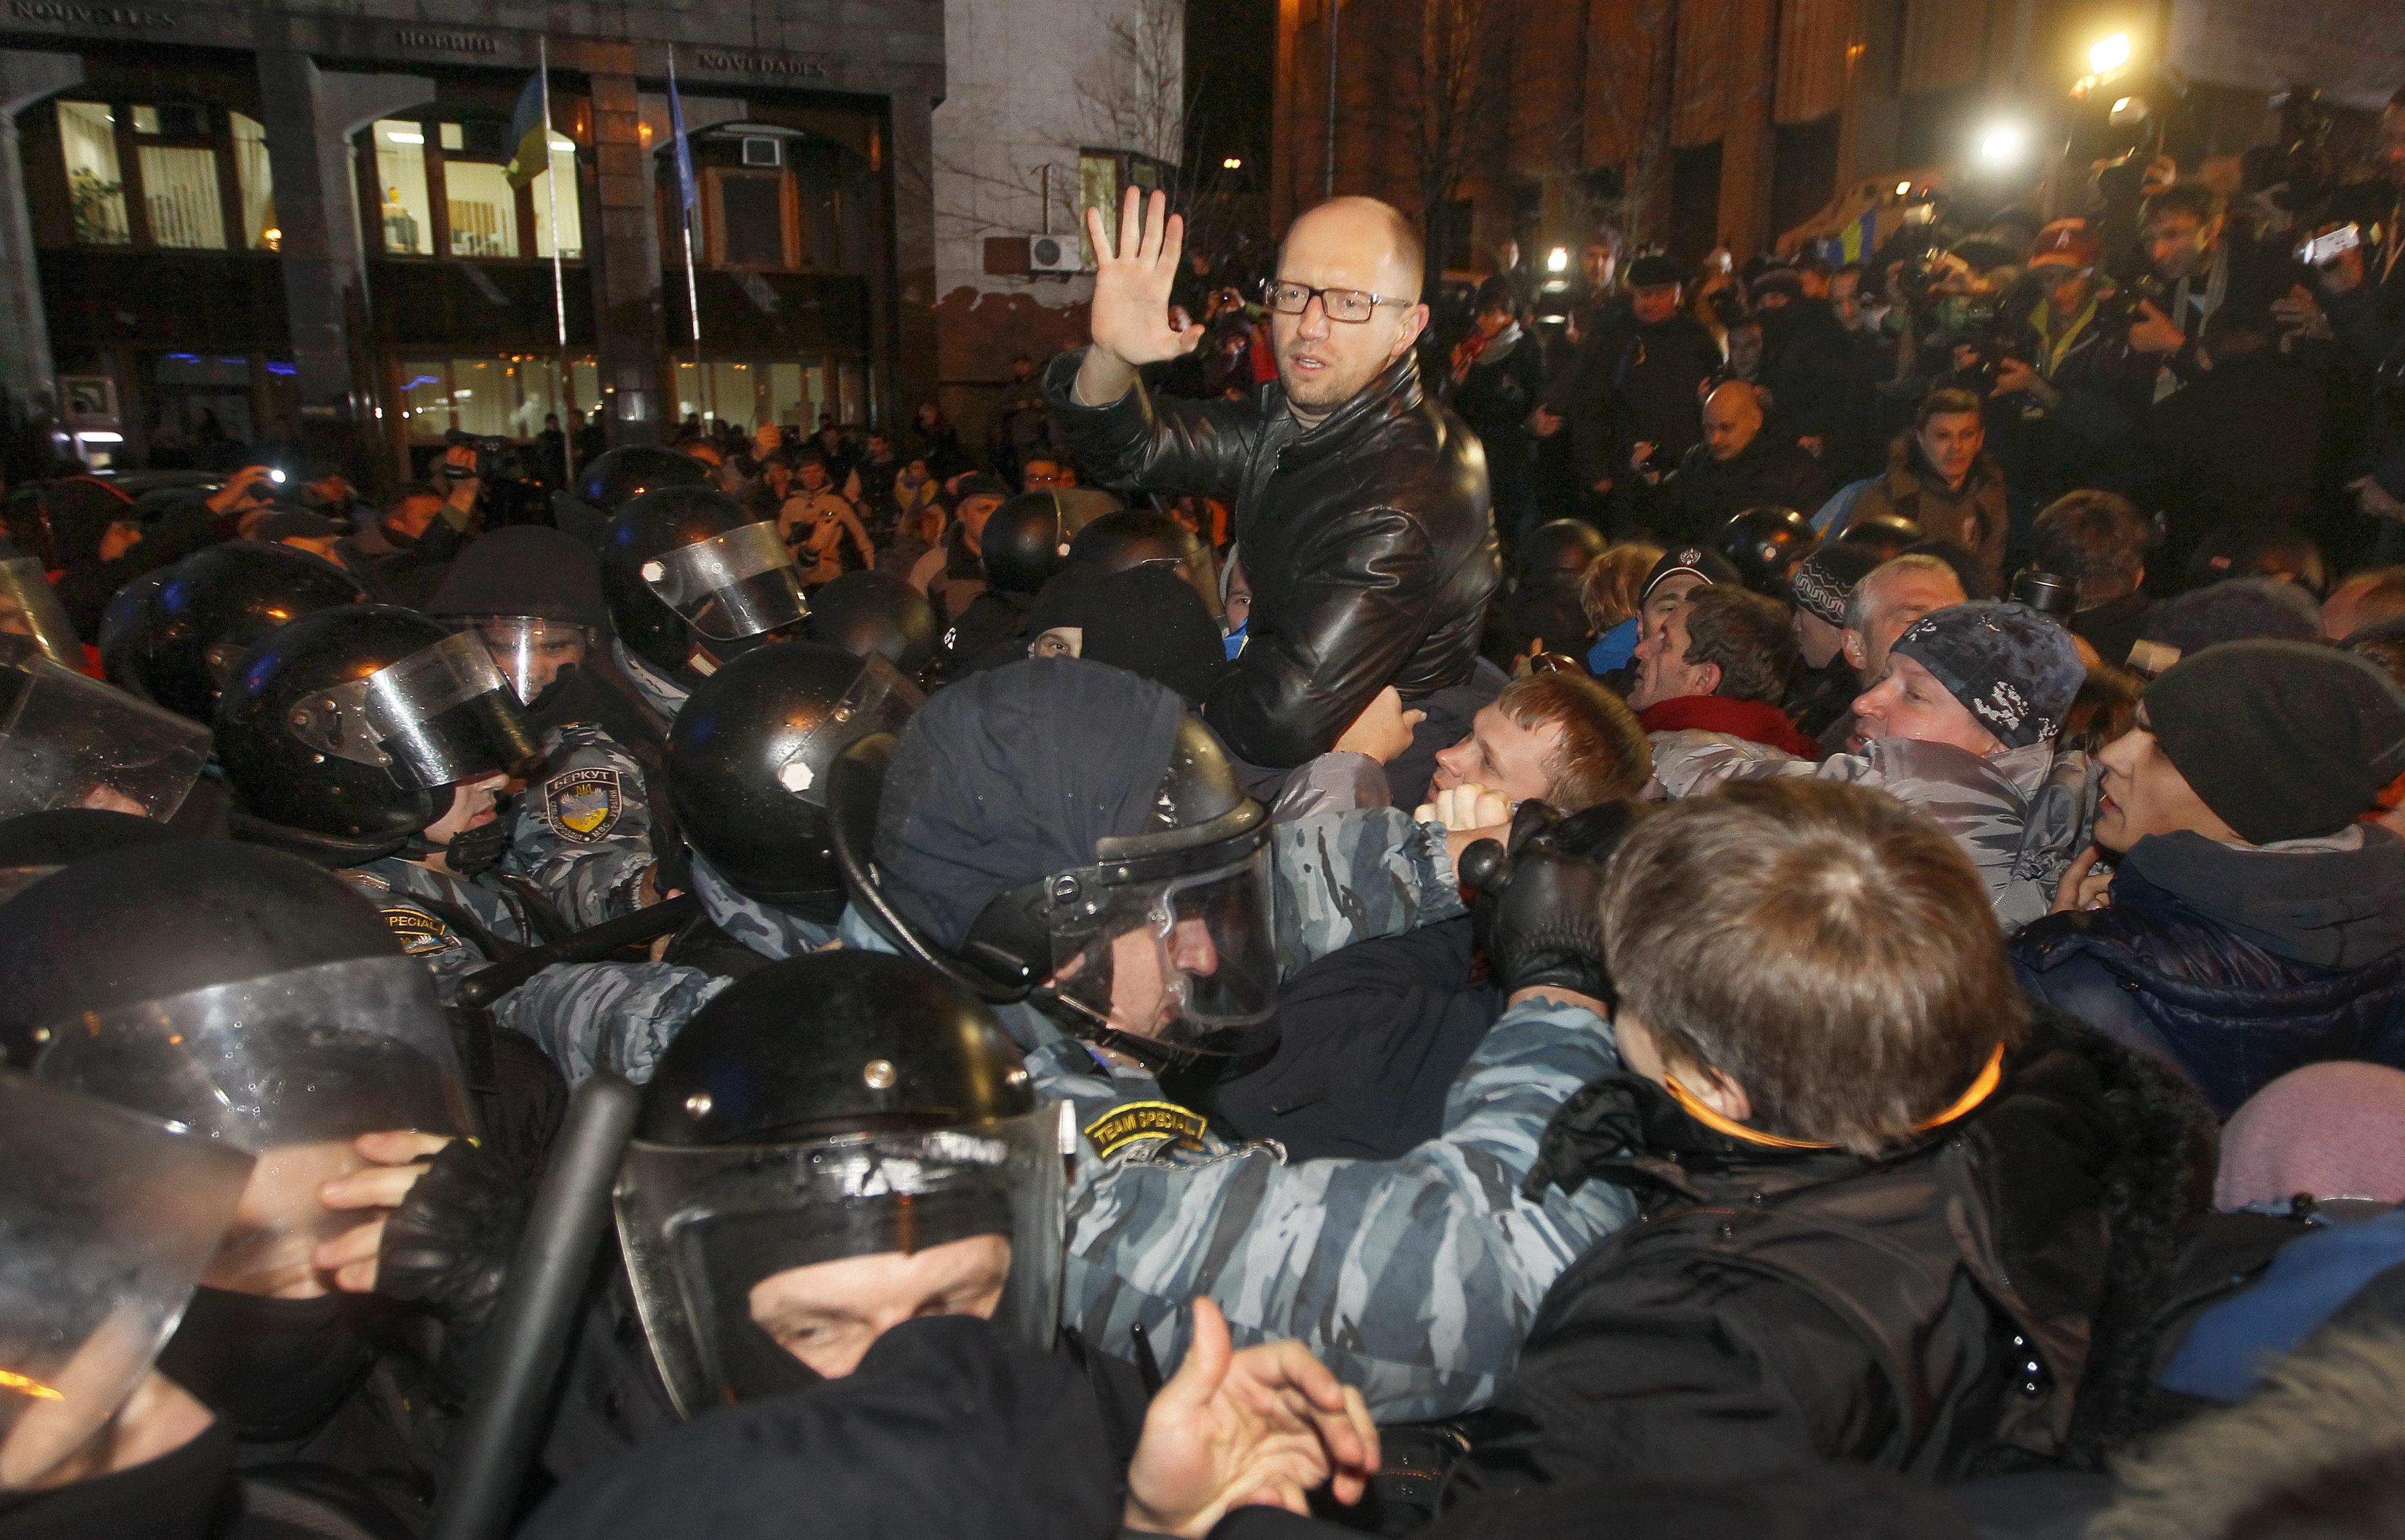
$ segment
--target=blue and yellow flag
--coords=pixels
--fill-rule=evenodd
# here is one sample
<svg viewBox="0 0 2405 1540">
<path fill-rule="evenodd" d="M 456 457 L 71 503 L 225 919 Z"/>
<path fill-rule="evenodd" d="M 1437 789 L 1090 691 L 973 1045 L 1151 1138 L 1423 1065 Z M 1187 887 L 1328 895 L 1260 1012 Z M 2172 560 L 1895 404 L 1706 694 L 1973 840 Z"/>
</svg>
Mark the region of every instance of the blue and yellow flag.
<svg viewBox="0 0 2405 1540">
<path fill-rule="evenodd" d="M 505 176 L 512 187 L 525 187 L 548 169 L 549 126 L 544 117 L 545 94 L 543 75 L 540 70 L 525 84 L 513 110 L 509 131 L 512 157 L 505 168 Z"/>
</svg>

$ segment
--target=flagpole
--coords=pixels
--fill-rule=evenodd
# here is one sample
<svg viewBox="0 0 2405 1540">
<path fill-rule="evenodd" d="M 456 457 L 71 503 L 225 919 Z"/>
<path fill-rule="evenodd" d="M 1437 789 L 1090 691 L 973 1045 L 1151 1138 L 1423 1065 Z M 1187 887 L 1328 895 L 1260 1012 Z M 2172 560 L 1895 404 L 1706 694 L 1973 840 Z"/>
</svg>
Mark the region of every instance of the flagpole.
<svg viewBox="0 0 2405 1540">
<path fill-rule="evenodd" d="M 674 131 L 685 143 L 673 147 L 680 179 L 680 222 L 682 231 L 692 343 L 696 368 L 696 405 L 703 405 L 708 382 L 702 358 L 692 225 L 697 189 L 687 185 L 690 164 L 689 134 L 684 132 L 681 104 L 676 86 L 675 48 L 672 43 L 668 49 L 668 81 L 671 99 L 679 103 Z"/>
<path fill-rule="evenodd" d="M 562 259 L 564 238 L 558 218 L 557 173 L 554 152 L 547 59 L 547 37 L 538 35 L 539 67 L 541 82 L 541 133 L 544 150 L 548 217 L 553 238 L 552 263 L 558 356 L 558 400 L 565 410 L 572 410 L 572 371 L 568 357 Z M 574 484 L 576 446 L 562 416 L 564 480 Z"/>
</svg>

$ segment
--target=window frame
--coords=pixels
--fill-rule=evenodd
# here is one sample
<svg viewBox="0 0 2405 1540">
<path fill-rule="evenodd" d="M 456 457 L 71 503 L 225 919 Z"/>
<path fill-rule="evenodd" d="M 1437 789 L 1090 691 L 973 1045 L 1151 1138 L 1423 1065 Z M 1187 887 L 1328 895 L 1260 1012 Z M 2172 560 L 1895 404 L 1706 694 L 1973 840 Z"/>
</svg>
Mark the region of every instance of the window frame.
<svg viewBox="0 0 2405 1540">
<path fill-rule="evenodd" d="M 274 247 L 249 245 L 233 133 L 233 110 L 220 103 L 169 99 L 143 101 L 69 91 L 51 98 L 51 112 L 66 103 L 101 107 L 109 112 L 128 239 L 122 242 L 91 242 L 77 234 L 71 206 L 64 226 L 71 245 L 77 249 L 134 251 L 182 256 L 278 255 Z M 203 149 L 209 152 L 214 168 L 216 198 L 224 239 L 218 246 L 163 245 L 158 241 L 149 214 L 149 191 L 140 152 L 146 147 Z M 204 128 L 198 133 L 143 132 L 134 125 L 137 110 L 189 107 L 198 114 Z M 72 203 L 72 173 L 64 159 L 63 132 L 59 132 L 59 170 Z"/>
</svg>

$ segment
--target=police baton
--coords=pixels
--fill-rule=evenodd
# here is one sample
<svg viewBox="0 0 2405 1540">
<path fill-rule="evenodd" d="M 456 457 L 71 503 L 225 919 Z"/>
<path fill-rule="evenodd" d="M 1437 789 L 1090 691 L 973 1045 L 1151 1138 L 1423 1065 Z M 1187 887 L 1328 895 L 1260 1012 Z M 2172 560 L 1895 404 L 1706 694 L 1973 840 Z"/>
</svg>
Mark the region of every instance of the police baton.
<svg viewBox="0 0 2405 1540">
<path fill-rule="evenodd" d="M 624 947 L 649 942 L 676 931 L 702 913 L 697 898 L 688 892 L 586 929 L 556 943 L 527 949 L 470 974 L 454 996 L 457 1005 L 482 1009 L 551 965 L 602 960 Z"/>
<path fill-rule="evenodd" d="M 602 1071 L 578 1090 L 535 1198 L 528 1224 L 490 1326 L 490 1356 L 471 1395 L 457 1443 L 460 1457 L 440 1498 L 431 1533 L 435 1540 L 497 1540 L 513 1519 L 529 1460 L 551 1421 L 551 1397 L 609 1211 L 612 1187 L 640 1108 L 640 1092 L 626 1080 Z"/>
</svg>

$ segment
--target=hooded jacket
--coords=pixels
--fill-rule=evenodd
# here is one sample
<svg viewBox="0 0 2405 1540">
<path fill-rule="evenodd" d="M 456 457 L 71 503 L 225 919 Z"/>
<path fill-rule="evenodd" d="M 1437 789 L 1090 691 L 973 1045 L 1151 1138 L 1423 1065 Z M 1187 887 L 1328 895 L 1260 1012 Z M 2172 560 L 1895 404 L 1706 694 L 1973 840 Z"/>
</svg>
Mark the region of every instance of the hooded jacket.
<svg viewBox="0 0 2405 1540">
<path fill-rule="evenodd" d="M 2124 1432 L 2144 1381 L 2144 1319 L 2174 1263 L 2176 1234 L 2208 1210 L 2214 1131 L 2204 1108 L 2151 1063 L 2060 1018 L 2042 1018 L 1986 1099 L 1903 1149 L 1872 1160 L 1824 1146 L 1786 1151 L 1738 1141 L 1695 1123 L 1655 1084 L 1624 1073 L 1585 1087 L 1554 1116 L 1529 1187 L 1619 1183 L 1638 1195 L 1642 1222 L 1596 1247 L 1558 1281 L 1542 1303 L 1520 1362 L 1472 1435 L 1471 1470 L 1456 1482 L 1492 1491 L 1650 1471 L 1708 1469 L 1730 1480 L 1819 1459 L 1865 1463 L 1939 1481 L 2069 1459 L 2083 1463 Z"/>
<path fill-rule="evenodd" d="M 1810 775 L 1875 787 L 1931 817 L 1961 844 L 1986 882 L 1999 920 L 2009 933 L 2048 913 L 2060 875 L 2085 841 L 2094 818 L 2093 772 L 2085 753 L 2057 753 L 2053 738 L 1982 758 L 1953 746 L 1896 738 L 1872 739 L 1862 754 L 1835 754 L 1817 764 L 1719 733 L 1678 732 L 1651 734 L 1655 780 L 1671 798 L 1700 794 L 1731 779 Z"/>
<path fill-rule="evenodd" d="M 2107 908 L 2049 916 L 2028 928 L 2012 945 L 2015 964 L 2032 993 L 2112 1035 L 2166 1057 L 2192 1078 L 2225 1117 L 2260 1087 L 2291 1069 L 2326 1059 L 2359 1059 L 2405 1069 L 2405 841 L 2375 824 L 2342 834 L 2342 849 L 2318 840 L 2286 849 L 2233 847 L 2187 831 L 2140 839 L 2120 861 Z"/>
<path fill-rule="evenodd" d="M 1138 382 L 1118 403 L 1087 408 L 1072 399 L 1082 349 L 1053 361 L 1044 378 L 1054 419 L 1081 459 L 1112 487 L 1176 491 L 1233 502 L 1235 540 L 1254 590 L 1246 649 L 1208 694 L 1202 716 L 1236 754 L 1261 766 L 1292 767 L 1328 749 L 1378 691 L 1391 683 L 1411 698 L 1465 680 L 1477 658 L 1483 621 L 1500 581 L 1485 461 L 1478 441 L 1451 412 L 1426 397 L 1414 355 L 1408 353 L 1308 432 L 1288 411 L 1282 387 L 1272 385 L 1252 403 L 1158 399 Z"/>
</svg>

